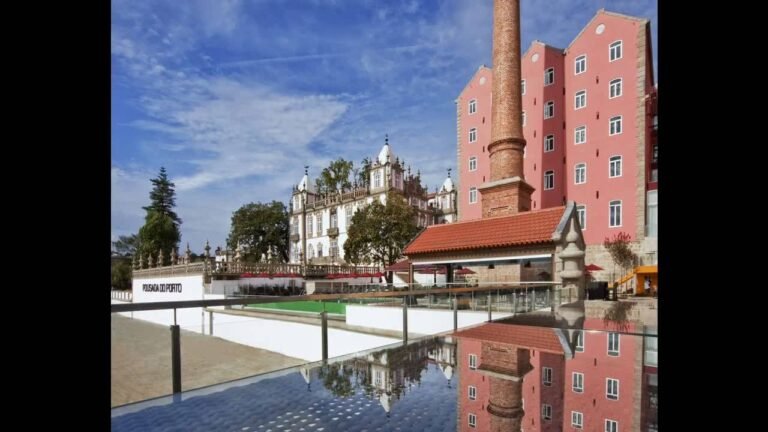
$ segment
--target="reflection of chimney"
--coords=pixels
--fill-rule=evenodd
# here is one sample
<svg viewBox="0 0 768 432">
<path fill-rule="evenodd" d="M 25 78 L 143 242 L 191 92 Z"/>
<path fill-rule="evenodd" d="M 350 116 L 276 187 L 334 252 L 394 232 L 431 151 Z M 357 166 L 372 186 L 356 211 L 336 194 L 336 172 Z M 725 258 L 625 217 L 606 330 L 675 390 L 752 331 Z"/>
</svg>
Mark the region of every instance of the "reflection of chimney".
<svg viewBox="0 0 768 432">
<path fill-rule="evenodd" d="M 494 432 L 499 431 L 521 431 L 521 424 L 524 414 L 522 406 L 522 389 L 524 375 L 533 369 L 529 361 L 530 351 L 526 348 L 505 344 L 500 344 L 489 342 L 483 342 L 481 361 L 478 371 L 488 376 L 489 384 L 489 396 L 487 410 L 490 415 L 490 431 Z"/>
<path fill-rule="evenodd" d="M 493 92 L 491 141 L 488 147 L 490 158 L 490 182 L 481 185 L 483 218 L 507 215 L 530 210 L 530 196 L 534 188 L 524 181 L 523 164 L 523 154 L 526 143 L 523 136 L 522 117 L 520 26 L 520 7 L 519 0 L 494 0 L 493 47 Z"/>
</svg>

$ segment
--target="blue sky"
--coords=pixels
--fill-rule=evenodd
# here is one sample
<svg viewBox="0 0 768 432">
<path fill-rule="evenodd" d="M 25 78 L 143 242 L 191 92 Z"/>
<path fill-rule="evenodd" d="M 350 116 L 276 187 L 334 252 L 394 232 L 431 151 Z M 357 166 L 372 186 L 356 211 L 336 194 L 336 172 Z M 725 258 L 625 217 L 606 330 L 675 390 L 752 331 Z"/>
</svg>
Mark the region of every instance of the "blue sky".
<svg viewBox="0 0 768 432">
<path fill-rule="evenodd" d="M 431 191 L 444 180 L 447 168 L 456 168 L 455 99 L 481 63 L 491 66 L 492 0 L 112 0 L 112 82 L 111 237 L 139 232 L 145 213 L 141 207 L 149 203 L 150 180 L 164 165 L 177 189 L 177 212 L 182 219 L 182 242 L 199 254 L 207 238 L 213 247 L 225 244 L 232 212 L 248 202 L 279 200 L 287 204 L 292 186 L 302 178 L 304 164 L 316 175 L 331 160 L 341 156 L 358 164 L 363 157 L 376 155 L 388 133 L 392 150 L 420 173 Z M 655 0 L 521 0 L 523 51 L 536 39 L 564 49 L 600 8 L 651 19 L 654 58 L 657 52 L 657 6 Z"/>
</svg>

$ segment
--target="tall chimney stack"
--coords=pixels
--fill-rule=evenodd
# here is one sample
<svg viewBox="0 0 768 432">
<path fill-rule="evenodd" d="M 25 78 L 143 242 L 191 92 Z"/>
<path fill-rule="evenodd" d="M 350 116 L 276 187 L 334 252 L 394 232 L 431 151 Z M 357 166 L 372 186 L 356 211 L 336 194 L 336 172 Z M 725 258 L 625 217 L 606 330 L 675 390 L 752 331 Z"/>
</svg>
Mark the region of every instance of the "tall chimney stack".
<svg viewBox="0 0 768 432">
<path fill-rule="evenodd" d="M 490 157 L 490 181 L 481 185 L 483 218 L 508 215 L 530 210 L 533 187 L 524 181 L 523 154 L 526 143 L 523 136 L 522 117 L 520 25 L 520 0 L 494 0 L 493 55 L 493 73 L 491 142 L 488 146 Z"/>
</svg>

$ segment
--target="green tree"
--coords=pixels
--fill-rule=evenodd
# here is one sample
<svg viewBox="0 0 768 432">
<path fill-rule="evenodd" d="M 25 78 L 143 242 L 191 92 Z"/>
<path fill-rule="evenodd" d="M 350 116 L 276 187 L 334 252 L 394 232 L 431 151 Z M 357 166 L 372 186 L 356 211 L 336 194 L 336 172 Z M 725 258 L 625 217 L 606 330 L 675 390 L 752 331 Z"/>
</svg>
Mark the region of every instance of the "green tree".
<svg viewBox="0 0 768 432">
<path fill-rule="evenodd" d="M 165 168 L 161 167 L 158 177 L 150 180 L 154 187 L 150 193 L 151 205 L 142 208 L 147 211 L 154 211 L 169 216 L 178 227 L 183 222 L 173 210 L 175 206 L 175 184 L 168 179 Z"/>
<path fill-rule="evenodd" d="M 132 234 L 128 236 L 123 235 L 119 236 L 118 240 L 112 243 L 114 251 L 123 256 L 134 256 L 137 250 L 139 250 L 139 239 L 137 234 Z"/>
<path fill-rule="evenodd" d="M 370 158 L 366 157 L 361 161 L 361 168 L 358 172 L 358 185 L 366 187 L 370 184 L 370 179 L 369 175 L 372 164 Z"/>
<path fill-rule="evenodd" d="M 117 260 L 113 260 L 111 267 L 111 284 L 113 288 L 123 290 L 131 288 L 132 272 L 131 261 L 124 259 Z"/>
<path fill-rule="evenodd" d="M 176 248 L 181 239 L 180 228 L 182 221 L 174 211 L 175 203 L 175 184 L 168 179 L 165 168 L 161 167 L 158 177 L 150 180 L 153 185 L 150 195 L 150 205 L 142 208 L 147 212 L 145 219 L 145 223 L 138 232 L 139 251 L 144 257 L 151 255 L 156 264 L 158 260 L 158 251 L 163 250 L 163 261 L 165 265 L 170 264 L 171 249 Z"/>
<path fill-rule="evenodd" d="M 348 237 L 344 245 L 345 257 L 348 261 L 355 264 L 368 263 L 374 263 L 386 266 L 393 264 L 401 255 L 406 244 L 412 240 L 419 230 L 416 224 L 416 210 L 405 202 L 401 194 L 393 191 L 388 194 L 386 205 L 382 205 L 378 200 L 365 207 L 360 209 L 353 215 L 348 233 Z"/>
<path fill-rule="evenodd" d="M 284 204 L 278 201 L 273 201 L 269 204 L 257 203 L 246 204 L 233 213 L 230 232 L 227 241 L 228 248 L 234 249 L 242 245 L 246 260 L 257 261 L 270 250 L 277 253 L 279 262 L 288 262 L 288 246 L 289 218 L 287 210 Z"/>
<path fill-rule="evenodd" d="M 325 194 L 334 193 L 340 190 L 350 189 L 352 185 L 350 181 L 350 175 L 353 170 L 353 162 L 344 160 L 343 157 L 332 161 L 328 167 L 324 168 L 319 176 L 316 180 L 316 192 Z"/>
</svg>

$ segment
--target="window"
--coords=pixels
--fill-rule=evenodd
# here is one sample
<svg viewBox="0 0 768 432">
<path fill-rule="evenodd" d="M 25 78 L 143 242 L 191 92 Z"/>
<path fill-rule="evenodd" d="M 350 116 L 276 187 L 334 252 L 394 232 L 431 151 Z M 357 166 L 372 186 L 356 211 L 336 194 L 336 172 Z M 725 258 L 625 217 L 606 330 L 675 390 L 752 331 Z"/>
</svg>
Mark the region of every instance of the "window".
<svg viewBox="0 0 768 432">
<path fill-rule="evenodd" d="M 554 101 L 549 101 L 545 103 L 544 112 L 544 118 L 547 119 L 552 118 L 554 115 Z"/>
<path fill-rule="evenodd" d="M 522 113 L 522 125 L 525 126 L 526 124 L 526 111 L 523 110 Z"/>
<path fill-rule="evenodd" d="M 586 183 L 586 164 L 584 163 L 580 163 L 576 165 L 575 166 L 575 184 L 581 184 Z"/>
<path fill-rule="evenodd" d="M 477 140 L 477 129 L 475 128 L 471 128 L 469 131 L 469 141 L 470 143 L 478 141 Z"/>
<path fill-rule="evenodd" d="M 544 189 L 546 190 L 550 190 L 554 188 L 554 171 L 550 170 L 545 172 L 544 177 Z"/>
<path fill-rule="evenodd" d="M 619 379 L 607 378 L 606 381 L 606 398 L 613 400 L 618 400 L 619 396 Z"/>
<path fill-rule="evenodd" d="M 477 356 L 474 354 L 469 354 L 469 368 L 474 370 L 475 369 L 477 368 Z"/>
<path fill-rule="evenodd" d="M 618 422 L 614 420 L 606 419 L 605 422 L 605 432 L 618 432 Z"/>
<path fill-rule="evenodd" d="M 353 209 L 352 205 L 348 205 L 346 206 L 345 207 L 346 227 L 347 231 L 351 225 L 351 222 L 353 214 Z"/>
<path fill-rule="evenodd" d="M 579 222 L 580 225 L 582 230 L 586 230 L 586 207 L 583 205 L 578 205 L 577 208 L 577 214 Z M 583 340 L 582 342 L 582 347 L 583 345 Z"/>
<path fill-rule="evenodd" d="M 580 393 L 582 393 L 584 389 L 583 386 L 584 381 L 584 377 L 583 373 L 576 372 L 572 372 L 572 388 L 573 392 Z"/>
<path fill-rule="evenodd" d="M 330 228 L 337 228 L 338 226 L 338 219 L 336 211 L 335 210 L 331 212 L 330 217 Z"/>
<path fill-rule="evenodd" d="M 522 79 L 524 80 L 521 80 L 521 94 L 524 95 L 526 94 L 526 80 Z"/>
<path fill-rule="evenodd" d="M 622 174 L 622 156 L 613 156 L 609 158 L 609 177 L 611 178 L 616 177 L 620 177 Z"/>
<path fill-rule="evenodd" d="M 622 204 L 620 200 L 616 200 L 609 203 L 609 227 L 621 227 L 621 222 Z"/>
<path fill-rule="evenodd" d="M 316 215 L 317 236 L 323 236 L 323 226 L 322 213 Z"/>
<path fill-rule="evenodd" d="M 292 217 L 291 220 L 291 234 L 293 235 L 297 235 L 298 233 L 299 225 L 298 227 L 299 222 L 299 218 L 295 217 Z"/>
<path fill-rule="evenodd" d="M 477 103 L 476 99 L 473 99 L 469 101 L 469 105 L 468 110 L 469 114 L 473 114 L 476 113 Z"/>
<path fill-rule="evenodd" d="M 334 257 L 334 258 L 339 256 L 338 243 L 339 242 L 335 239 L 330 240 L 329 256 Z"/>
<path fill-rule="evenodd" d="M 473 187 L 469 189 L 469 203 L 472 204 L 477 202 L 477 188 Z"/>
<path fill-rule="evenodd" d="M 622 116 L 615 116 L 610 119 L 609 128 L 609 135 L 616 135 L 621 133 L 622 131 Z"/>
<path fill-rule="evenodd" d="M 575 60 L 575 74 L 577 75 L 585 72 L 586 70 L 587 63 L 587 59 L 586 55 L 578 56 Z"/>
<path fill-rule="evenodd" d="M 586 105 L 586 90 L 582 90 L 577 92 L 576 92 L 574 104 L 575 105 L 575 109 L 580 109 L 585 107 Z"/>
<path fill-rule="evenodd" d="M 547 367 L 543 367 L 542 370 L 542 381 L 543 385 L 547 386 L 551 386 L 552 382 L 552 372 L 553 372 L 552 368 Z"/>
<path fill-rule="evenodd" d="M 468 396 L 469 400 L 476 400 L 476 391 L 477 391 L 476 387 L 472 386 L 468 386 Z"/>
<path fill-rule="evenodd" d="M 583 352 L 584 350 L 584 332 L 580 330 L 576 330 L 576 351 L 579 352 Z"/>
<path fill-rule="evenodd" d="M 313 234 L 313 219 L 314 219 L 312 215 L 308 215 L 306 218 L 307 232 L 307 236 L 312 238 Z"/>
<path fill-rule="evenodd" d="M 612 43 L 611 43 L 609 47 L 609 61 L 614 61 L 622 58 L 622 41 L 617 41 Z"/>
<path fill-rule="evenodd" d="M 545 71 L 544 84 L 546 86 L 550 85 L 554 83 L 554 68 L 549 68 Z"/>
<path fill-rule="evenodd" d="M 572 411 L 571 420 L 572 427 L 580 429 L 583 427 L 583 416 L 582 412 Z"/>
<path fill-rule="evenodd" d="M 586 126 L 578 126 L 580 127 L 575 128 L 575 132 L 574 136 L 575 144 L 582 144 L 586 142 L 587 129 Z"/>
<path fill-rule="evenodd" d="M 318 257 L 322 257 L 323 255 L 323 245 L 322 243 L 318 243 L 317 248 L 317 255 Z"/>
<path fill-rule="evenodd" d="M 473 171 L 477 170 L 477 158 L 473 156 L 469 158 L 469 171 Z"/>
<path fill-rule="evenodd" d="M 468 417 L 468 421 L 469 427 L 474 428 L 476 427 L 476 415 L 474 414 L 469 414 Z"/>
<path fill-rule="evenodd" d="M 613 356 L 618 356 L 620 349 L 620 334 L 611 332 L 612 333 L 608 333 L 608 355 Z"/>
<path fill-rule="evenodd" d="M 544 144 L 544 152 L 549 152 L 554 151 L 554 135 L 548 135 L 545 137 Z"/>
<path fill-rule="evenodd" d="M 378 188 L 382 186 L 382 175 L 381 170 L 375 170 L 374 173 L 374 183 L 373 188 Z"/>
<path fill-rule="evenodd" d="M 314 249 L 312 245 L 310 244 L 308 247 L 307 258 L 310 259 L 314 257 Z"/>
<path fill-rule="evenodd" d="M 552 406 L 547 404 L 542 404 L 542 419 L 547 420 L 551 420 L 552 414 Z"/>
<path fill-rule="evenodd" d="M 609 86 L 609 98 L 614 98 L 618 97 L 622 95 L 622 80 L 623 79 L 620 78 L 610 81 Z"/>
</svg>

